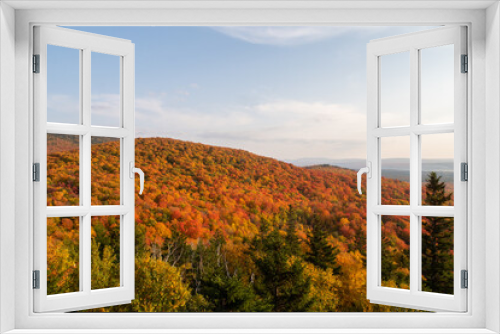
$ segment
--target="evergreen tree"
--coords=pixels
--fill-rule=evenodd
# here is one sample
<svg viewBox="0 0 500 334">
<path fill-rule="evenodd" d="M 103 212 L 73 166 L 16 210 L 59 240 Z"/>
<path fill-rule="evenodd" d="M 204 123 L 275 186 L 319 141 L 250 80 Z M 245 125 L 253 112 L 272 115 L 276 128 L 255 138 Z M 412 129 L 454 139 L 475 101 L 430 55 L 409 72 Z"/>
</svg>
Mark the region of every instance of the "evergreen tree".
<svg viewBox="0 0 500 334">
<path fill-rule="evenodd" d="M 309 251 L 306 256 L 307 261 L 324 270 L 328 268 L 332 268 L 334 274 L 338 275 L 340 271 L 340 267 L 336 261 L 336 257 L 339 252 L 337 248 L 330 245 L 327 240 L 327 236 L 325 231 L 320 225 L 315 224 L 311 227 L 311 231 L 309 235 L 308 246 L 309 244 Z"/>
<path fill-rule="evenodd" d="M 423 287 L 424 291 L 453 294 L 453 219 L 444 217 L 422 217 L 422 224 L 423 229 L 422 238 L 422 274 L 424 278 Z M 426 180 L 425 189 L 426 197 L 424 203 L 427 205 L 440 206 L 444 205 L 451 200 L 452 193 L 446 195 L 445 188 L 445 184 L 435 172 L 431 172 Z"/>
<path fill-rule="evenodd" d="M 274 229 L 266 235 L 261 234 L 255 238 L 250 254 L 260 274 L 255 284 L 256 290 L 263 299 L 268 301 L 272 306 L 272 312 L 301 312 L 308 311 L 315 301 L 310 297 L 311 283 L 310 278 L 305 274 L 303 265 L 300 258 L 293 256 L 292 252 L 286 244 L 286 237 L 281 234 L 279 230 Z"/>
<path fill-rule="evenodd" d="M 219 270 L 215 270 L 203 276 L 200 292 L 203 296 L 210 304 L 210 310 L 217 312 L 263 312 L 271 310 L 271 306 L 256 295 L 251 284 L 245 284 L 238 275 L 231 276 L 223 273 Z"/>
<path fill-rule="evenodd" d="M 296 213 L 292 211 L 291 207 L 290 205 L 289 213 L 287 218 L 286 235 L 285 240 L 286 246 L 291 255 L 297 256 L 302 255 L 301 243 L 297 235 L 297 217 Z"/>
<path fill-rule="evenodd" d="M 208 301 L 210 310 L 217 312 L 245 312 L 266 311 L 270 311 L 270 305 L 256 295 L 253 286 L 250 282 L 244 282 L 242 278 L 237 274 L 238 270 L 236 270 L 232 273 L 230 272 L 224 249 L 225 241 L 223 237 L 217 234 L 211 244 L 207 247 L 199 245 L 197 250 L 198 256 L 198 261 L 202 261 L 199 265 L 199 271 L 200 282 L 199 293 Z"/>
</svg>

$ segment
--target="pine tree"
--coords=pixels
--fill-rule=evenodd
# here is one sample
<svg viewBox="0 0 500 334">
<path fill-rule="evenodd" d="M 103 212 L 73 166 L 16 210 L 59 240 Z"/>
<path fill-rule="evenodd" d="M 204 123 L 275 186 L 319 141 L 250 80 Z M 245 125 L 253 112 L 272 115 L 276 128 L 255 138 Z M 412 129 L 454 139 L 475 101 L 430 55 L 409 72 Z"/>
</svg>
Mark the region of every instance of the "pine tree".
<svg viewBox="0 0 500 334">
<path fill-rule="evenodd" d="M 286 233 L 285 242 L 287 247 L 291 255 L 297 256 L 302 255 L 302 251 L 300 241 L 297 235 L 297 215 L 290 209 L 287 219 Z"/>
<path fill-rule="evenodd" d="M 273 312 L 301 312 L 308 311 L 314 302 L 310 296 L 311 284 L 311 280 L 305 273 L 303 264 L 300 258 L 293 256 L 285 241 L 286 237 L 281 234 L 279 230 L 274 229 L 266 235 L 256 236 L 250 251 L 250 255 L 259 272 L 255 285 L 257 293 L 271 304 Z"/>
<path fill-rule="evenodd" d="M 424 291 L 453 294 L 453 219 L 444 217 L 422 217 L 422 224 L 423 229 L 422 238 L 422 274 L 424 279 L 423 286 Z M 452 194 L 446 194 L 445 189 L 445 184 L 435 172 L 431 172 L 426 180 L 425 189 L 426 197 L 424 203 L 427 205 L 440 206 L 444 205 L 451 200 Z"/>
<path fill-rule="evenodd" d="M 203 259 L 203 263 L 198 274 L 200 282 L 199 293 L 209 302 L 210 311 L 221 312 L 245 312 L 266 311 L 270 311 L 270 305 L 257 296 L 250 282 L 246 282 L 237 274 L 238 270 L 230 272 L 224 250 L 225 242 L 224 238 L 217 233 L 211 244 L 207 248 L 199 244 L 197 252 L 199 259 Z"/>
<path fill-rule="evenodd" d="M 336 257 L 339 252 L 337 248 L 332 246 L 328 243 L 326 233 L 322 227 L 316 223 L 311 227 L 311 231 L 309 235 L 308 246 L 309 244 L 309 251 L 306 256 L 307 261 L 324 270 L 328 268 L 332 268 L 334 274 L 338 275 L 340 271 L 340 268 L 336 261 Z"/>
</svg>

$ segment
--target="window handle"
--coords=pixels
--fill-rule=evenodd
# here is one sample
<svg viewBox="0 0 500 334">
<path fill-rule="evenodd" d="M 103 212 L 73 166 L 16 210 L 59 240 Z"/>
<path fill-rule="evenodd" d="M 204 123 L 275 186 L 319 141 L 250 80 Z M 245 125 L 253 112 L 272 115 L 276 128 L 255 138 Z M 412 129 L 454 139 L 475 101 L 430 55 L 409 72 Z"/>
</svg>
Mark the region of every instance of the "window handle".
<svg viewBox="0 0 500 334">
<path fill-rule="evenodd" d="M 367 162 L 367 167 L 364 167 L 360 169 L 357 173 L 357 187 L 359 194 L 362 194 L 361 184 L 362 182 L 362 174 L 366 173 L 368 178 L 371 178 L 371 162 Z"/>
<path fill-rule="evenodd" d="M 134 162 L 130 162 L 129 165 L 129 170 L 130 178 L 133 179 L 134 179 L 135 175 L 135 173 L 139 174 L 140 178 L 140 190 L 139 194 L 141 194 L 143 193 L 144 185 L 144 173 L 141 169 L 137 168 L 134 167 Z"/>
</svg>

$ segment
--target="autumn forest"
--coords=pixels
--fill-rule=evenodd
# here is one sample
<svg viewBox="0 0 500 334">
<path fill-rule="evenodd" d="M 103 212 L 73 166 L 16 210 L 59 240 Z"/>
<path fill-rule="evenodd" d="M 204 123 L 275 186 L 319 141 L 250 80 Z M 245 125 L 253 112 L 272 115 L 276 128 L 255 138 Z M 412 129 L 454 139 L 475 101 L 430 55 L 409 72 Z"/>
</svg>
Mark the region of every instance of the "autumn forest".
<svg viewBox="0 0 500 334">
<path fill-rule="evenodd" d="M 136 193 L 135 234 L 135 260 L 136 298 L 129 304 L 86 311 L 105 312 L 380 312 L 412 310 L 372 304 L 366 299 L 366 197 L 356 191 L 356 171 L 328 165 L 301 167 L 241 150 L 212 146 L 166 138 L 137 138 L 136 143 L 136 165 L 146 174 L 144 195 Z M 47 225 L 48 294 L 55 294 L 79 291 L 79 217 L 69 218 L 48 218 Z M 453 294 L 453 218 L 427 217 L 422 219 L 422 284 L 425 291 Z M 48 135 L 47 180 L 47 206 L 79 205 L 79 137 L 69 135 Z M 92 289 L 120 286 L 120 216 L 97 216 L 92 218 Z M 382 286 L 409 289 L 409 218 L 401 216 L 382 216 Z M 120 141 L 109 138 L 92 138 L 92 205 L 115 205 L 120 203 Z M 428 205 L 452 205 L 454 189 L 433 171 L 424 176 L 423 201 Z M 384 177 L 382 183 L 382 204 L 408 204 L 409 183 Z"/>
</svg>

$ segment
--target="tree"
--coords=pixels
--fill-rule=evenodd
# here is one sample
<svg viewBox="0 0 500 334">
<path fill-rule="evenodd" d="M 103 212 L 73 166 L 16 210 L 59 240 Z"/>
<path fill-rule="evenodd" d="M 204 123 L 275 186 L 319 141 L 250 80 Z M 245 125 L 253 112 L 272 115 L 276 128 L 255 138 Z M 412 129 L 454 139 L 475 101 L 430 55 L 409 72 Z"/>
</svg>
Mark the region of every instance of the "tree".
<svg viewBox="0 0 500 334">
<path fill-rule="evenodd" d="M 309 247 L 309 251 L 306 256 L 307 261 L 324 270 L 328 268 L 332 268 L 333 274 L 338 275 L 340 271 L 340 268 L 336 261 L 336 257 L 339 252 L 337 248 L 332 246 L 328 242 L 326 233 L 320 224 L 319 225 L 317 219 L 311 227 L 311 231 L 309 235 L 308 243 Z"/>
<path fill-rule="evenodd" d="M 311 287 L 310 296 L 315 301 L 309 311 L 314 312 L 333 312 L 337 311 L 339 298 L 337 292 L 339 288 L 340 284 L 338 276 L 334 275 L 331 268 L 323 270 L 308 262 L 305 267 L 305 272 L 311 279 Z"/>
<path fill-rule="evenodd" d="M 197 256 L 199 264 L 198 276 L 200 277 L 199 292 L 208 302 L 210 311 L 221 312 L 245 312 L 266 311 L 270 311 L 270 305 L 256 295 L 252 285 L 248 279 L 245 283 L 244 278 L 238 275 L 239 269 L 230 271 L 224 248 L 226 243 L 224 239 L 220 234 L 216 234 L 208 248 L 202 245 L 198 245 L 197 250 Z"/>
<path fill-rule="evenodd" d="M 91 256 L 92 260 L 91 263 L 91 283 L 92 289 L 101 289 L 115 287 L 120 287 L 120 264 L 112 247 L 107 245 L 102 248 L 100 243 L 93 239 L 91 245 Z"/>
<path fill-rule="evenodd" d="M 255 286 L 257 292 L 264 300 L 268 300 L 272 307 L 272 312 L 301 312 L 308 311 L 315 302 L 310 296 L 311 284 L 311 279 L 305 273 L 303 264 L 300 258 L 292 255 L 290 250 L 285 241 L 286 237 L 281 234 L 279 230 L 274 229 L 266 235 L 256 236 L 251 249 L 250 255 L 259 271 L 259 275 L 256 281 Z"/>
<path fill-rule="evenodd" d="M 453 219 L 444 217 L 422 217 L 422 224 L 423 229 L 422 238 L 422 264 L 423 286 L 424 291 L 453 294 Z M 452 193 L 446 194 L 445 189 L 445 183 L 440 181 L 441 177 L 434 172 L 430 172 L 426 181 L 425 188 L 426 197 L 424 201 L 425 205 L 441 206 L 450 201 L 452 197 Z"/>
<path fill-rule="evenodd" d="M 290 205 L 287 217 L 285 243 L 287 248 L 291 255 L 297 256 L 302 255 L 301 243 L 297 235 L 297 229 L 298 219 L 297 214 L 293 211 Z"/>
<path fill-rule="evenodd" d="M 182 281 L 180 271 L 164 261 L 152 258 L 147 254 L 135 257 L 135 287 L 136 293 L 135 298 L 131 303 L 110 307 L 88 310 L 85 312 L 182 312 L 187 310 L 187 304 L 196 302 L 201 303 L 200 299 L 192 297 L 190 289 Z M 106 248 L 111 253 L 111 248 Z M 114 253 L 109 255 L 113 257 Z"/>
</svg>

